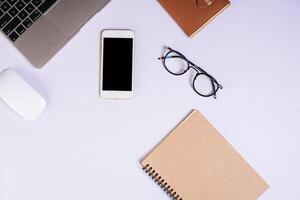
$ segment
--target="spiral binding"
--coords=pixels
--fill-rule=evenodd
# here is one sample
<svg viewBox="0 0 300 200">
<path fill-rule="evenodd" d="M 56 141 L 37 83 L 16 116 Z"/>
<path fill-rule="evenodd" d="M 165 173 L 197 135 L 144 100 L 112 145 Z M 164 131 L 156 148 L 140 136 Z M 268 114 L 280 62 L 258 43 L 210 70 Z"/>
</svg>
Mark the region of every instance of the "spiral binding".
<svg viewBox="0 0 300 200">
<path fill-rule="evenodd" d="M 159 175 L 148 163 L 147 165 L 143 167 L 143 170 L 154 180 L 169 197 L 173 200 L 182 200 L 182 199 L 170 186 L 164 179 L 160 176 Z"/>
</svg>

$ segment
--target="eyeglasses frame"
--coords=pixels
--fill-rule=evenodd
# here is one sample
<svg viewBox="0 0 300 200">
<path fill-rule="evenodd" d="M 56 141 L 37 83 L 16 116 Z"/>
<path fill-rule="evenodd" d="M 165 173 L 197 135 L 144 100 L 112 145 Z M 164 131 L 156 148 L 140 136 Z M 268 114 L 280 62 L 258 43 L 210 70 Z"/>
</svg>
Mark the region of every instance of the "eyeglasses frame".
<svg viewBox="0 0 300 200">
<path fill-rule="evenodd" d="M 219 84 L 217 80 L 200 67 L 195 64 L 188 59 L 181 53 L 169 47 L 166 48 L 169 50 L 164 56 L 157 58 L 160 60 L 162 60 L 163 65 L 166 70 L 173 75 L 178 76 L 180 76 L 184 74 L 191 69 L 195 70 L 196 72 L 196 74 L 194 78 L 193 79 L 192 86 L 194 91 L 199 95 L 203 97 L 209 97 L 213 96 L 216 100 L 216 93 L 217 93 L 219 89 L 223 89 L 223 86 Z M 166 58 L 179 58 L 187 62 L 187 67 L 183 72 L 179 73 L 174 73 L 167 68 L 165 61 L 166 63 Z M 212 88 L 213 93 L 212 91 L 210 94 L 205 95 L 198 92 L 196 88 L 195 83 L 196 79 L 200 76 L 207 76 L 210 80 Z M 178 55 L 178 56 L 167 56 L 172 53 L 174 53 Z"/>
</svg>

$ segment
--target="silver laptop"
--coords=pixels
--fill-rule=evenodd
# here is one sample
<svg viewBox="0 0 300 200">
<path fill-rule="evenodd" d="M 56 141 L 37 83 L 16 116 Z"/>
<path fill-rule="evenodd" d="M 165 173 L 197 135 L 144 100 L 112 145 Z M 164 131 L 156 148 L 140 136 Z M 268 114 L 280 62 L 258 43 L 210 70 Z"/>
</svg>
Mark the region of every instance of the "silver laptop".
<svg viewBox="0 0 300 200">
<path fill-rule="evenodd" d="M 67 43 L 80 29 L 88 20 L 105 6 L 110 0 L 0 0 L 0 29 L 3 33 L 22 53 L 36 68 L 41 68 Z"/>
</svg>

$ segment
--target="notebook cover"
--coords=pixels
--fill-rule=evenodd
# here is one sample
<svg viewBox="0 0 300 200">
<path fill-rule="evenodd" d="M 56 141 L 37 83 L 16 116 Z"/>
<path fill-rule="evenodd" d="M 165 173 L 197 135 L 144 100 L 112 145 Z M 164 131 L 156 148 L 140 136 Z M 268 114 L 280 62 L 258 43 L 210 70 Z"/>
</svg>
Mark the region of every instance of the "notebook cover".
<svg viewBox="0 0 300 200">
<path fill-rule="evenodd" d="M 241 156 L 201 114 L 197 111 L 193 111 L 190 115 L 159 144 L 141 163 L 147 174 L 173 199 L 192 200 L 256 200 L 269 186 Z"/>
<path fill-rule="evenodd" d="M 211 0 L 158 0 L 161 4 L 169 13 L 175 20 L 188 36 L 191 37 L 204 27 L 210 21 L 227 7 L 230 5 L 229 0 L 214 0 L 208 7 L 204 8 L 199 6 L 199 1 L 211 2 Z"/>
</svg>

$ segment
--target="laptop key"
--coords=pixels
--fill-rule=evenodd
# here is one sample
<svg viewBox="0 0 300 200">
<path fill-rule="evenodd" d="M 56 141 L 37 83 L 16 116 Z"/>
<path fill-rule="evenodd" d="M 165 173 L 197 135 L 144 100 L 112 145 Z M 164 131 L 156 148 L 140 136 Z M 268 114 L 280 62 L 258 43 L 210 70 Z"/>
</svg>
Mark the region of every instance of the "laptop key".
<svg viewBox="0 0 300 200">
<path fill-rule="evenodd" d="M 6 12 L 10 9 L 10 5 L 6 2 L 5 2 L 0 6 L 3 11 Z"/>
<path fill-rule="evenodd" d="M 0 16 L 1 18 L 4 13 L 0 8 Z"/>
<path fill-rule="evenodd" d="M 42 2 L 42 0 L 32 0 L 32 2 L 37 8 Z"/>
<path fill-rule="evenodd" d="M 12 5 L 14 5 L 17 1 L 18 0 L 6 0 Z"/>
<path fill-rule="evenodd" d="M 17 40 L 19 36 L 15 31 L 13 32 L 9 35 L 9 37 L 13 42 Z"/>
<path fill-rule="evenodd" d="M 38 8 L 40 12 L 44 14 L 45 13 L 47 13 L 45 12 L 53 6 L 51 5 L 53 5 L 58 1 L 56 0 L 45 0 Z"/>
<path fill-rule="evenodd" d="M 13 7 L 8 11 L 9 13 L 12 17 L 16 16 L 18 12 L 17 8 Z"/>
<path fill-rule="evenodd" d="M 16 17 L 6 25 L 3 29 L 4 33 L 6 33 L 8 36 L 21 22 L 21 20 L 17 17 Z"/>
<path fill-rule="evenodd" d="M 41 13 L 37 10 L 35 10 L 30 16 L 30 17 L 32 21 L 36 21 L 41 15 Z"/>
<path fill-rule="evenodd" d="M 30 14 L 35 8 L 31 3 L 29 4 L 25 7 L 25 10 Z"/>
<path fill-rule="evenodd" d="M 28 28 L 32 25 L 32 21 L 28 18 L 23 21 L 23 25 L 27 28 Z"/>
<path fill-rule="evenodd" d="M 28 15 L 28 13 L 24 10 L 22 10 L 18 15 L 23 21 Z"/>
<path fill-rule="evenodd" d="M 0 17 L 0 28 L 2 29 L 12 18 L 9 14 L 5 14 L 1 19 Z"/>
<path fill-rule="evenodd" d="M 26 30 L 24 26 L 22 24 L 20 25 L 16 28 L 16 32 L 20 35 L 22 35 L 25 31 Z"/>
<path fill-rule="evenodd" d="M 17 2 L 15 6 L 20 10 L 21 10 L 25 7 L 25 3 L 21 0 Z"/>
</svg>

